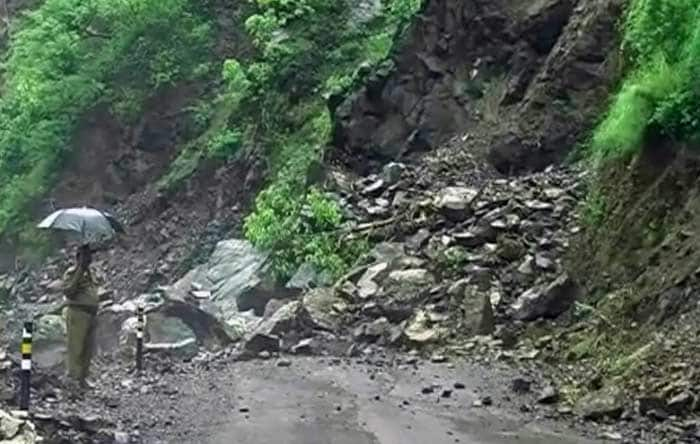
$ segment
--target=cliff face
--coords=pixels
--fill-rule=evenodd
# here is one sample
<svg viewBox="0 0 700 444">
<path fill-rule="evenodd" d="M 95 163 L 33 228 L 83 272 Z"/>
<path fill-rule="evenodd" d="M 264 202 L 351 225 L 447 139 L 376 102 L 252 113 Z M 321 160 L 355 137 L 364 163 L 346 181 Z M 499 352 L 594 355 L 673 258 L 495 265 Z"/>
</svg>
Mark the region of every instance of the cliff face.
<svg viewBox="0 0 700 444">
<path fill-rule="evenodd" d="M 441 1 L 426 2 L 421 15 L 407 32 L 407 36 L 395 50 L 392 64 L 370 75 L 362 88 L 347 97 L 334 111 L 335 121 L 334 138 L 338 158 L 359 171 L 365 171 L 378 164 L 414 152 L 433 148 L 457 133 L 473 134 L 472 147 L 486 154 L 497 169 L 503 172 L 538 169 L 564 158 L 596 118 L 614 81 L 616 56 L 615 23 L 621 12 L 621 0 L 579 1 L 570 0 L 510 1 L 461 0 Z"/>
</svg>

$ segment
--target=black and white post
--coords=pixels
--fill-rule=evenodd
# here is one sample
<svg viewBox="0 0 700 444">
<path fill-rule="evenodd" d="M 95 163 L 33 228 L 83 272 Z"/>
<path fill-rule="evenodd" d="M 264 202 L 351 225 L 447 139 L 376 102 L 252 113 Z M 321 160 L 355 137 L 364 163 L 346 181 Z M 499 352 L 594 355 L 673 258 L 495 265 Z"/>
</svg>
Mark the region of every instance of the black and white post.
<svg viewBox="0 0 700 444">
<path fill-rule="evenodd" d="M 136 341 L 136 368 L 139 373 L 141 373 L 143 369 L 143 342 L 145 325 L 145 321 L 144 308 L 143 304 L 139 304 L 137 310 L 137 318 Z"/>
<path fill-rule="evenodd" d="M 28 412 L 29 408 L 30 400 L 31 372 L 32 368 L 32 351 L 33 329 L 33 322 L 25 322 L 22 334 L 21 351 L 21 382 L 19 396 L 19 407 L 21 411 Z"/>
</svg>

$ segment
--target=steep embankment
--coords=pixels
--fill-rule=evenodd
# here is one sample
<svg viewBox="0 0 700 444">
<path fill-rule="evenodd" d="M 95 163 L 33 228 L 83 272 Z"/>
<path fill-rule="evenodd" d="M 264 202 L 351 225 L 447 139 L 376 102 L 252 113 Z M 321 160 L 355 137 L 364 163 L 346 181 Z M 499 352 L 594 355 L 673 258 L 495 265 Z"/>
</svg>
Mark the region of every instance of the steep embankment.
<svg viewBox="0 0 700 444">
<path fill-rule="evenodd" d="M 366 172 L 368 167 L 412 152 L 435 148 L 455 134 L 468 134 L 464 149 L 487 153 L 498 170 L 505 173 L 539 168 L 563 160 L 595 121 L 614 81 L 617 60 L 615 24 L 621 9 L 622 1 L 579 2 L 564 0 L 509 2 L 471 0 L 442 2 L 428 1 L 390 63 L 373 73 L 360 90 L 354 93 L 335 109 L 334 143 L 339 147 L 337 155 L 349 165 Z"/>
<path fill-rule="evenodd" d="M 61 0 L 35 3 L 27 14 L 13 21 L 4 58 L 3 93 L 0 102 L 2 116 L 0 170 L 0 231 L 3 235 L 2 268 L 10 266 L 17 250 L 26 259 L 32 259 L 46 251 L 47 242 L 31 229 L 31 223 L 55 206 L 79 204 L 115 209 L 133 193 L 142 189 L 166 172 L 181 144 L 197 136 L 203 129 L 195 124 L 202 119 L 202 112 L 192 108 L 200 97 L 206 99 L 217 93 L 219 67 L 213 61 L 246 52 L 246 40 L 232 43 L 221 35 L 225 26 L 238 20 L 239 8 L 222 8 L 213 3 L 198 7 L 186 1 L 131 3 L 97 2 L 89 7 Z"/>
<path fill-rule="evenodd" d="M 212 245 L 192 242 L 213 220 L 212 237 L 219 239 L 225 232 L 240 228 L 240 211 L 249 213 L 247 199 L 255 196 L 261 176 L 266 176 L 266 189 L 258 199 L 245 227 L 245 235 L 261 248 L 275 250 L 274 267 L 279 278 L 289 278 L 300 264 L 307 261 L 336 275 L 347 269 L 357 250 L 353 245 L 338 245 L 332 234 L 343 219 L 336 204 L 317 190 L 309 190 L 307 172 L 319 164 L 331 127 L 324 99 L 350 84 L 359 66 L 372 66 L 387 55 L 394 37 L 421 5 L 417 1 L 399 1 L 326 4 L 322 2 L 218 4 L 180 1 L 175 5 L 143 6 L 143 10 L 128 11 L 137 18 L 127 23 L 109 19 L 120 11 L 105 3 L 91 9 L 69 8 L 65 2 L 54 0 L 39 5 L 11 35 L 5 79 L 8 90 L 18 90 L 32 72 L 38 85 L 51 94 L 28 97 L 17 119 L 26 119 L 28 139 L 18 137 L 15 124 L 6 126 L 3 138 L 17 137 L 11 159 L 2 162 L 2 186 L 12 193 L 3 193 L 0 209 L 0 230 L 4 232 L 3 266 L 11 267 L 17 247 L 36 254 L 36 244 L 47 245 L 25 224 L 48 211 L 51 202 L 59 207 L 79 203 L 111 208 L 124 218 L 135 245 L 117 248 L 111 270 L 125 261 L 135 265 L 123 277 L 149 284 L 168 281 Z M 37 51 L 45 39 L 45 23 L 54 23 L 66 39 L 74 42 L 70 54 Z M 183 35 L 164 42 L 158 30 L 167 25 L 180 29 Z M 44 66 L 35 72 L 28 69 L 28 59 L 37 53 Z M 3 99 L 9 107 L 18 94 L 4 94 Z M 344 25 L 328 30 L 327 24 L 340 18 Z M 63 57 L 76 58 L 74 65 L 61 65 Z M 50 109 L 67 105 L 60 117 Z M 72 29 L 72 22 L 84 24 L 85 29 Z M 125 288 L 128 293 L 147 284 Z M 61 72 L 57 79 L 45 72 Z M 158 14 L 159 8 L 167 9 L 169 14 Z M 35 116 L 40 108 L 49 112 Z M 241 189 L 245 196 L 229 191 Z"/>
<path fill-rule="evenodd" d="M 584 209 L 587 226 L 571 255 L 570 268 L 587 290 L 579 315 L 581 321 L 561 336 L 562 346 L 556 355 L 564 361 L 564 372 L 574 397 L 590 391 L 617 393 L 623 388 L 638 401 L 638 412 L 659 421 L 672 417 L 682 417 L 698 409 L 700 396 L 696 391 L 700 375 L 694 369 L 700 347 L 698 324 L 698 197 L 697 175 L 698 97 L 696 86 L 699 8 L 694 2 L 632 1 L 624 22 L 622 52 L 625 62 L 625 78 L 604 119 L 594 133 L 590 146 L 597 171 Z M 675 421 L 692 435 L 696 427 L 690 422 Z"/>
</svg>

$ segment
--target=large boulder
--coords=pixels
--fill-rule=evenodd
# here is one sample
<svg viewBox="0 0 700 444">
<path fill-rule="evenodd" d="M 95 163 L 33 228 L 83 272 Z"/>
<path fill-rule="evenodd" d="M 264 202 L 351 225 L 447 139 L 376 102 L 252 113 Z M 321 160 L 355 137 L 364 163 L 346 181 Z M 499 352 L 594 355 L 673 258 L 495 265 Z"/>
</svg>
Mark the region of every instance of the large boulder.
<svg viewBox="0 0 700 444">
<path fill-rule="evenodd" d="M 420 345 L 439 341 L 439 340 L 444 338 L 447 332 L 446 329 L 439 326 L 432 322 L 427 312 L 423 310 L 419 310 L 415 314 L 409 321 L 403 333 L 406 340 L 410 343 Z"/>
<path fill-rule="evenodd" d="M 470 336 L 479 335 L 488 335 L 494 333 L 495 329 L 495 318 L 491 301 L 489 294 L 480 290 L 477 286 L 470 285 L 465 288 L 464 297 L 461 306 L 463 316 L 462 323 L 462 329 L 464 333 Z"/>
<path fill-rule="evenodd" d="M 575 409 L 577 413 L 585 419 L 598 420 L 606 418 L 615 419 L 619 418 L 624 409 L 624 394 L 622 390 L 613 386 L 611 386 L 585 396 L 578 401 Z"/>
<path fill-rule="evenodd" d="M 308 292 L 303 298 L 302 303 L 307 315 L 314 327 L 330 331 L 336 331 L 339 329 L 342 316 L 348 308 L 346 301 L 337 295 L 335 291 L 331 288 L 320 288 Z"/>
<path fill-rule="evenodd" d="M 299 285 L 292 285 L 288 288 L 279 287 L 269 271 L 268 255 L 258 250 L 247 240 L 232 239 L 219 242 L 208 262 L 192 270 L 177 282 L 165 290 L 171 299 L 186 300 L 193 299 L 206 311 L 216 317 L 229 327 L 231 335 L 238 336 L 247 330 L 253 320 L 252 314 L 263 316 L 266 304 L 272 299 L 293 299 L 301 293 L 300 288 L 308 276 L 298 275 Z"/>
<path fill-rule="evenodd" d="M 242 297 L 257 288 L 262 286 L 274 288 L 274 283 L 268 272 L 268 255 L 259 251 L 249 242 L 245 240 L 232 239 L 219 242 L 214 252 L 205 266 L 206 271 L 202 280 L 193 282 L 202 288 L 211 290 L 212 294 L 211 301 L 225 319 L 237 315 L 241 310 L 258 309 L 259 315 L 263 314 L 265 305 L 272 295 L 266 300 L 255 301 L 260 295 L 254 294 L 255 298 L 248 297 L 241 301 Z"/>
<path fill-rule="evenodd" d="M 303 263 L 297 270 L 287 283 L 285 287 L 291 289 L 297 289 L 304 290 L 315 287 L 331 285 L 332 283 L 332 278 L 325 272 L 319 272 L 313 264 L 309 263 Z"/>
<path fill-rule="evenodd" d="M 231 335 L 237 331 L 231 327 L 237 326 L 232 319 L 226 324 L 201 308 L 192 304 L 169 300 L 165 300 L 157 311 L 167 318 L 176 318 L 180 320 L 190 328 L 196 337 L 198 342 L 210 348 L 228 345 L 236 336 Z M 246 325 L 241 329 L 247 331 L 248 325 L 253 323 L 241 313 L 235 320 Z"/>
<path fill-rule="evenodd" d="M 187 302 L 169 299 L 161 294 L 145 294 L 134 300 L 108 306 L 99 312 L 97 331 L 97 346 L 99 352 L 110 354 L 117 352 L 130 356 L 135 349 L 137 320 L 137 306 L 144 305 L 146 317 L 145 343 L 159 344 L 160 348 L 167 349 L 171 346 L 180 349 L 187 342 L 186 348 L 192 348 L 192 343 L 214 349 L 229 344 L 233 339 L 229 333 L 230 329 L 211 314 L 199 307 Z"/>
<path fill-rule="evenodd" d="M 148 335 L 150 342 L 163 344 L 170 343 L 177 343 L 188 340 L 196 340 L 196 335 L 188 325 L 181 318 L 167 316 L 161 313 L 154 313 L 148 317 L 147 327 Z"/>
<path fill-rule="evenodd" d="M 400 286 L 426 286 L 434 283 L 434 276 L 426 269 L 415 268 L 413 269 L 399 270 L 393 271 L 389 274 L 388 279 L 390 284 L 394 284 Z"/>
<path fill-rule="evenodd" d="M 377 294 L 379 290 L 379 286 L 378 282 L 381 281 L 383 275 L 387 272 L 389 265 L 387 262 L 381 262 L 368 267 L 357 283 L 358 294 L 361 299 L 367 299 Z"/>
<path fill-rule="evenodd" d="M 281 341 L 279 346 L 287 350 L 304 338 L 308 337 L 315 330 L 338 331 L 341 318 L 347 308 L 347 303 L 331 288 L 320 288 L 309 291 L 301 300 L 287 302 L 279 307 L 272 313 L 267 313 L 250 332 L 244 336 L 244 347 L 248 352 L 257 351 L 270 351 L 267 346 L 277 340 Z M 263 350 L 261 348 L 261 344 L 267 344 Z M 275 305 L 279 304 L 275 300 Z"/>
<path fill-rule="evenodd" d="M 472 212 L 472 205 L 479 193 L 478 189 L 465 187 L 446 187 L 437 194 L 434 199 L 433 205 L 442 212 L 451 220 L 462 221 L 469 217 Z"/>
<path fill-rule="evenodd" d="M 528 290 L 521 295 L 511 307 L 515 319 L 526 321 L 533 321 L 539 318 L 556 318 L 570 308 L 574 303 L 578 295 L 579 288 L 565 273 L 550 284 L 543 288 L 537 287 Z"/>
<path fill-rule="evenodd" d="M 383 242 L 376 245 L 368 255 L 377 263 L 387 262 L 390 269 L 395 269 L 399 263 L 403 261 L 407 257 L 404 244 L 397 242 Z"/>
<path fill-rule="evenodd" d="M 299 288 L 279 287 L 275 282 L 270 280 L 247 290 L 237 298 L 236 304 L 238 312 L 250 311 L 257 316 L 263 316 L 268 302 L 274 299 L 283 300 L 292 300 L 301 295 L 303 289 Z"/>
<path fill-rule="evenodd" d="M 396 334 L 398 327 L 392 325 L 386 317 L 381 317 L 370 322 L 366 322 L 358 326 L 353 333 L 354 339 L 359 342 L 369 342 L 371 343 L 388 341 L 393 342 L 392 338 L 399 338 L 400 334 Z"/>
<path fill-rule="evenodd" d="M 207 271 L 206 276 L 214 290 L 214 298 L 235 297 L 239 295 L 246 289 L 256 285 L 261 281 L 259 273 L 265 270 L 268 255 L 259 251 L 249 242 L 245 240 L 232 239 L 219 242 L 215 250 L 206 264 Z"/>
<path fill-rule="evenodd" d="M 382 287 L 383 299 L 384 303 L 390 300 L 400 305 L 416 303 L 428 289 L 434 285 L 435 281 L 435 277 L 429 270 L 422 268 L 410 268 L 408 269 L 392 271 L 385 280 Z"/>
<path fill-rule="evenodd" d="M 244 355 L 251 356 L 257 355 L 263 352 L 276 353 L 280 351 L 281 341 L 278 336 L 261 333 L 254 333 L 247 338 L 244 343 Z"/>
<path fill-rule="evenodd" d="M 261 320 L 248 336 L 249 337 L 259 334 L 282 336 L 289 332 L 303 330 L 307 329 L 310 325 L 308 321 L 308 317 L 301 302 L 299 301 L 292 301 L 279 308 L 276 312 L 269 317 Z"/>
<path fill-rule="evenodd" d="M 31 422 L 14 416 L 6 411 L 0 410 L 0 444 L 33 444 L 41 441 L 36 431 L 35 425 Z"/>
<path fill-rule="evenodd" d="M 261 352 L 278 352 L 282 346 L 282 337 L 289 337 L 294 338 L 287 341 L 287 345 L 291 345 L 295 340 L 304 335 L 309 326 L 303 307 L 300 301 L 292 301 L 284 305 L 278 309 L 271 315 L 262 319 L 252 331 L 245 335 L 243 339 L 243 346 L 246 355 L 253 356 Z"/>
</svg>

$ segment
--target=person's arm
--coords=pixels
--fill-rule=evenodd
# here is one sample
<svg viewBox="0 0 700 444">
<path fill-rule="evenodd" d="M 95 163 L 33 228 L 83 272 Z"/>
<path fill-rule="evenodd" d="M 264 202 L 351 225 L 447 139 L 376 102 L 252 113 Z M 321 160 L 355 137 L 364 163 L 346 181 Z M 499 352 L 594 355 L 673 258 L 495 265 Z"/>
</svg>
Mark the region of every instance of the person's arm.
<svg viewBox="0 0 700 444">
<path fill-rule="evenodd" d="M 74 271 L 69 270 L 64 277 L 63 288 L 64 293 L 69 299 L 73 299 L 77 295 L 79 288 L 80 281 L 83 273 L 83 269 L 81 267 L 77 267 Z"/>
</svg>

